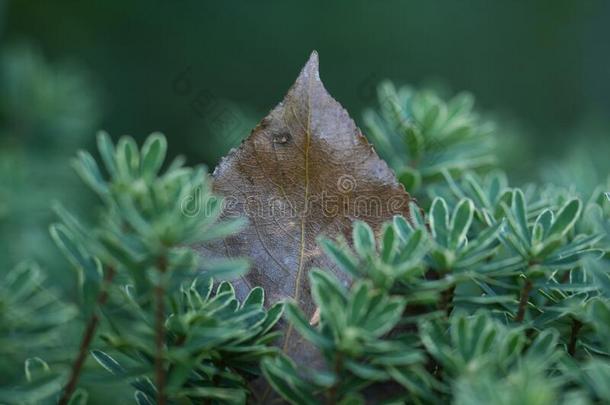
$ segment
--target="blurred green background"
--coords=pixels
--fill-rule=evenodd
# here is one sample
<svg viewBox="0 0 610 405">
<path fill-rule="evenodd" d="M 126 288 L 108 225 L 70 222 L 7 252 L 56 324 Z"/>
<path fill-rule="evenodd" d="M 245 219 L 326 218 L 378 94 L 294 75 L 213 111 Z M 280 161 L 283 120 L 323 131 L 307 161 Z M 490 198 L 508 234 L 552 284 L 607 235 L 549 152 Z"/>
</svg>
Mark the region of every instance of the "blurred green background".
<svg viewBox="0 0 610 405">
<path fill-rule="evenodd" d="M 534 180 L 556 170 L 554 165 L 576 155 L 597 165 L 593 172 L 607 173 L 610 129 L 610 2 L 602 0 L 576 1 L 473 0 L 421 1 L 375 0 L 329 1 L 131 1 L 0 1 L 0 266 L 7 267 L 27 258 L 38 260 L 53 271 L 64 272 L 45 230 L 53 218 L 49 206 L 56 199 L 87 216 L 91 201 L 69 168 L 69 159 L 79 147 L 92 149 L 96 130 L 105 129 L 114 137 L 128 133 L 139 139 L 156 130 L 167 134 L 171 154 L 185 154 L 190 164 L 205 162 L 210 167 L 245 135 L 284 95 L 313 48 L 320 53 L 322 77 L 331 94 L 345 106 L 358 123 L 364 108 L 376 104 L 375 85 L 386 77 L 400 84 L 441 88 L 450 92 L 468 90 L 476 96 L 478 109 L 498 121 L 503 163 L 517 181 Z"/>
</svg>

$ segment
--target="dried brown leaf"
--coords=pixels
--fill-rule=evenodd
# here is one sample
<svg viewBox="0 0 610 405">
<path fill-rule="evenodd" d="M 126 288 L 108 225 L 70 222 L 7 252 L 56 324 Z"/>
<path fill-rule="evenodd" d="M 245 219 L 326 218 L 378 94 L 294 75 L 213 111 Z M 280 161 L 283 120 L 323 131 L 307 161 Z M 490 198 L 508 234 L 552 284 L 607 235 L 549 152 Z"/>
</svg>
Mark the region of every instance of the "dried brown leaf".
<svg viewBox="0 0 610 405">
<path fill-rule="evenodd" d="M 378 232 L 382 223 L 391 219 L 394 214 L 408 215 L 409 196 L 385 162 L 380 159 L 342 106 L 329 95 L 319 78 L 317 53 L 313 52 L 310 58 L 286 96 L 258 125 L 239 147 L 222 160 L 214 172 L 214 190 L 226 199 L 225 216 L 247 216 L 250 225 L 239 234 L 226 240 L 221 244 L 205 248 L 207 254 L 249 257 L 253 264 L 251 271 L 235 284 L 238 295 L 242 299 L 253 286 L 263 286 L 267 305 L 286 298 L 293 298 L 310 319 L 316 311 L 311 296 L 307 273 L 314 267 L 329 269 L 347 284 L 350 280 L 320 251 L 315 239 L 322 234 L 332 237 L 343 234 L 349 240 L 353 220 L 364 220 Z M 298 361 L 310 362 L 311 357 L 297 333 L 288 326 L 283 344 L 284 350 Z"/>
</svg>

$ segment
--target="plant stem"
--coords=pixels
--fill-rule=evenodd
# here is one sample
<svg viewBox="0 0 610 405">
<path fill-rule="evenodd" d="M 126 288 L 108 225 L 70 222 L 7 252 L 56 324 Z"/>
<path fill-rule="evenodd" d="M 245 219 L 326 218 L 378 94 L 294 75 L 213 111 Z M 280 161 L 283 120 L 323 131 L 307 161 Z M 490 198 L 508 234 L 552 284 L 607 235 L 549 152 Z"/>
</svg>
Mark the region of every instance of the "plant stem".
<svg viewBox="0 0 610 405">
<path fill-rule="evenodd" d="M 165 297 L 164 278 L 164 274 L 167 269 L 167 261 L 165 256 L 161 256 L 158 260 L 157 266 L 160 273 L 160 279 L 154 289 L 155 295 L 155 305 L 156 303 L 155 317 L 155 382 L 157 390 L 157 405 L 166 405 L 165 385 L 166 375 L 164 365 L 165 324 L 165 312 L 164 301 Z"/>
<path fill-rule="evenodd" d="M 90 345 L 93 340 L 100 319 L 97 310 L 105 304 L 108 298 L 108 287 L 111 283 L 115 273 L 114 268 L 110 267 L 105 272 L 102 286 L 96 301 L 96 305 L 91 316 L 88 321 L 81 342 L 78 354 L 72 366 L 70 377 L 65 387 L 62 395 L 58 403 L 60 405 L 66 405 L 69 401 L 75 390 L 85 361 L 87 357 Z"/>
<path fill-rule="evenodd" d="M 524 319 L 528 303 L 530 293 L 533 286 L 532 281 L 526 278 L 526 281 L 521 292 L 519 304 L 518 312 L 515 318 L 515 322 L 521 323 Z"/>
<path fill-rule="evenodd" d="M 572 321 L 572 325 L 570 339 L 568 345 L 568 353 L 572 356 L 574 356 L 576 351 L 576 345 L 579 332 L 583 325 L 583 323 L 577 319 L 573 318 Z"/>
</svg>

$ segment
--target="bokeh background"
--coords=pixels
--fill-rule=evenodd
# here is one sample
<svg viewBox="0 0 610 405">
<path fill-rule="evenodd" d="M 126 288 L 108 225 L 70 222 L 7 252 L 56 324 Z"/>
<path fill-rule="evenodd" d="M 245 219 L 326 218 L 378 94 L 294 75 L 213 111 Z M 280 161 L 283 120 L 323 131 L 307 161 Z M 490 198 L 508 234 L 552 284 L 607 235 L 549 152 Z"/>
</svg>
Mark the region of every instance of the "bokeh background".
<svg viewBox="0 0 610 405">
<path fill-rule="evenodd" d="M 70 209 L 86 216 L 91 214 L 92 197 L 86 194 L 69 167 L 69 159 L 80 148 L 93 149 L 96 130 L 105 129 L 115 138 L 126 133 L 141 139 L 154 130 L 167 134 L 171 154 L 184 154 L 190 164 L 204 163 L 211 167 L 254 126 L 283 96 L 312 50 L 320 52 L 322 78 L 330 91 L 360 123 L 363 109 L 376 104 L 375 86 L 386 77 L 398 83 L 433 87 L 447 93 L 465 90 L 474 93 L 479 111 L 498 122 L 502 161 L 516 183 L 543 179 L 546 173 L 560 170 L 596 185 L 610 171 L 610 2 L 602 0 L 572 1 L 477 0 L 415 1 L 383 0 L 318 1 L 298 2 L 293 0 L 157 1 L 0 1 L 0 268 L 7 268 L 24 259 L 37 260 L 62 280 L 67 271 L 48 238 L 52 201 L 59 200 Z M 592 166 L 583 169 L 582 161 Z"/>
</svg>

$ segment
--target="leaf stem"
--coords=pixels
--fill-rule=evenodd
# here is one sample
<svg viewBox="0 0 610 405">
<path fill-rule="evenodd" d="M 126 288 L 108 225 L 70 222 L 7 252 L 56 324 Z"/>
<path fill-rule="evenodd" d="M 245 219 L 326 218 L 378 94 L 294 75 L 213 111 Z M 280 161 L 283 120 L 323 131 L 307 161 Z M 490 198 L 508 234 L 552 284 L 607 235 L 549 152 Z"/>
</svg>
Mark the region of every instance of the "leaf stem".
<svg viewBox="0 0 610 405">
<path fill-rule="evenodd" d="M 154 289 L 156 309 L 155 310 L 155 382 L 157 390 L 157 405 L 166 405 L 165 383 L 166 375 L 164 365 L 165 326 L 165 308 L 164 303 L 165 295 L 164 280 L 164 275 L 167 269 L 167 260 L 165 256 L 161 256 L 158 260 L 157 267 L 160 274 L 160 279 Z"/>
<path fill-rule="evenodd" d="M 583 323 L 577 319 L 573 318 L 572 319 L 572 323 L 570 339 L 568 345 L 568 352 L 572 357 L 575 355 L 576 351 L 576 346 L 579 332 L 583 325 Z"/>
<path fill-rule="evenodd" d="M 114 278 L 115 272 L 114 268 L 108 267 L 105 273 L 102 286 L 96 301 L 96 305 L 91 316 L 88 321 L 81 342 L 78 354 L 72 366 L 70 377 L 65 387 L 62 395 L 58 402 L 59 405 L 66 405 L 69 401 L 75 390 L 86 359 L 97 328 L 100 320 L 97 310 L 107 303 L 108 295 L 108 288 Z"/>
<path fill-rule="evenodd" d="M 515 320 L 516 322 L 521 323 L 524 319 L 526 312 L 527 307 L 530 293 L 533 286 L 533 284 L 530 279 L 526 278 L 526 280 L 521 292 L 518 310 Z"/>
</svg>

